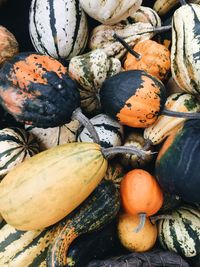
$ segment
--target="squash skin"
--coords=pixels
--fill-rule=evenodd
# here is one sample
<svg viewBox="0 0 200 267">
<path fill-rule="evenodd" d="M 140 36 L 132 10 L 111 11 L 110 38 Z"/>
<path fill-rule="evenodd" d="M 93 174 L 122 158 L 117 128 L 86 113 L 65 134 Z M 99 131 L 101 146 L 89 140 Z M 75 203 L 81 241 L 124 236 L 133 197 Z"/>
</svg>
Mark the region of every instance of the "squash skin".
<svg viewBox="0 0 200 267">
<path fill-rule="evenodd" d="M 200 183 L 199 174 L 200 170 L 196 160 L 200 157 L 200 146 L 199 142 L 200 138 L 200 124 L 199 120 L 187 120 L 184 124 L 179 130 L 174 130 L 172 134 L 167 138 L 159 152 L 156 162 L 156 176 L 160 184 L 164 191 L 173 194 L 180 196 L 183 200 L 187 202 L 196 203 L 200 204 L 200 197 L 199 193 Z"/>
<path fill-rule="evenodd" d="M 93 191 L 105 175 L 107 168 L 107 161 L 101 153 L 100 146 L 94 143 L 73 143 L 58 146 L 40 153 L 27 160 L 18 166 L 7 175 L 0 184 L 0 212 L 3 218 L 11 225 L 20 230 L 31 230 L 44 228 L 55 223 L 63 218 L 73 210 L 87 198 L 89 194 Z"/>
<path fill-rule="evenodd" d="M 72 113 L 80 105 L 80 95 L 76 83 L 67 75 L 66 68 L 58 61 L 48 56 L 35 53 L 20 53 L 9 61 L 4 64 L 0 71 L 0 102 L 5 110 L 15 117 L 16 120 L 26 124 L 30 124 L 40 128 L 55 127 L 70 122 Z"/>
</svg>

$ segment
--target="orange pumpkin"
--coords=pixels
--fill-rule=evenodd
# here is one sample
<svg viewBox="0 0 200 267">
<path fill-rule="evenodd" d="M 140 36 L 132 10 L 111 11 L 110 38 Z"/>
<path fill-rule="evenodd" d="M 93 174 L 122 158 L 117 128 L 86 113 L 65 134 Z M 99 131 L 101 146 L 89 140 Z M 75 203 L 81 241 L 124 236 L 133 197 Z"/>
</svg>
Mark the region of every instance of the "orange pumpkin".
<svg viewBox="0 0 200 267">
<path fill-rule="evenodd" d="M 140 215 L 141 218 L 140 223 L 136 231 L 139 231 L 144 225 L 146 216 L 150 216 L 156 213 L 161 207 L 163 203 L 163 194 L 159 185 L 155 178 L 148 172 L 141 169 L 134 169 L 126 174 L 122 180 L 120 189 L 122 202 L 123 207 L 126 212 L 132 215 Z"/>
<path fill-rule="evenodd" d="M 136 44 L 134 47 L 134 51 L 141 55 L 141 59 L 138 59 L 129 53 L 128 52 L 127 57 L 124 63 L 124 69 L 127 70 L 143 70 L 160 79 L 161 80 L 165 80 L 167 75 L 169 72 L 171 64 L 170 63 L 170 51 L 163 45 L 151 40 L 146 40 Z"/>
</svg>

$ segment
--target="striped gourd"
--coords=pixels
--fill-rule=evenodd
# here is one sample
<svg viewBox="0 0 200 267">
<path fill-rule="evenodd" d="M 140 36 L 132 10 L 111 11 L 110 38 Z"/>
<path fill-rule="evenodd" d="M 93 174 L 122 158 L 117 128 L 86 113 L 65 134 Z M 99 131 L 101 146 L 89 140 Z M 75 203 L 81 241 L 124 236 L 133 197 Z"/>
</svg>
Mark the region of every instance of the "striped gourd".
<svg viewBox="0 0 200 267">
<path fill-rule="evenodd" d="M 32 0 L 30 11 L 29 24 L 30 37 L 34 46 L 37 51 L 51 56 L 55 58 L 62 59 L 70 58 L 82 52 L 87 42 L 88 34 L 87 18 L 84 12 L 81 8 L 78 0 L 70 0 L 72 1 L 64 0 L 42 0 L 44 1 L 36 0 Z"/>
<path fill-rule="evenodd" d="M 181 118 L 165 116 L 166 115 L 160 115 L 159 117 L 154 124 L 148 127 L 144 130 L 144 137 L 145 139 L 150 141 L 153 145 L 156 145 L 162 142 L 175 128 L 180 126 L 186 119 L 187 118 Z M 192 97 L 192 95 L 185 93 L 176 93 L 169 96 L 165 104 L 165 108 L 168 110 L 191 113 L 194 112 L 199 112 L 200 110 L 200 105 L 193 95 Z"/>
<path fill-rule="evenodd" d="M 168 218 L 160 220 L 158 228 L 159 234 L 159 239 L 161 244 L 165 249 L 176 252 L 181 255 L 188 257 L 192 257 L 200 253 L 200 210 L 196 208 L 185 205 L 172 211 L 171 218 Z"/>
<path fill-rule="evenodd" d="M 5 128 L 2 130 L 0 130 L 0 176 L 4 176 L 5 175 L 12 169 L 17 165 L 25 160 L 25 159 L 30 157 L 39 152 L 39 147 L 36 138 L 31 134 L 22 129 L 14 127 L 12 128 Z"/>
<path fill-rule="evenodd" d="M 200 30 L 199 26 L 200 24 L 200 5 L 194 4 L 188 4 L 182 6 L 174 12 L 172 23 L 172 40 L 171 59 L 171 63 L 172 75 L 174 79 L 182 90 L 186 91 L 193 94 L 199 94 L 200 90 L 200 52 L 199 48 Z"/>
</svg>

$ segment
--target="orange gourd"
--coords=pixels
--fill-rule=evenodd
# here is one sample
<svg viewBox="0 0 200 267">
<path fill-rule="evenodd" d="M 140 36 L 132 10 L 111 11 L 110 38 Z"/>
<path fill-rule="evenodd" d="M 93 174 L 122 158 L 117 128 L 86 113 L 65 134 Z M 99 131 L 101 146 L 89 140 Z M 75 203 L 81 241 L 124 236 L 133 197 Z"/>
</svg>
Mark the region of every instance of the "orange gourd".
<svg viewBox="0 0 200 267">
<path fill-rule="evenodd" d="M 124 63 L 124 69 L 127 70 L 143 70 L 156 77 L 160 79 L 161 80 L 165 80 L 168 73 L 170 69 L 171 64 L 170 63 L 170 51 L 163 45 L 157 43 L 157 42 L 150 40 L 146 40 L 136 44 L 134 47 L 134 51 L 141 55 L 141 58 L 139 59 L 135 57 L 129 53 L 128 52 L 127 57 Z"/>
<path fill-rule="evenodd" d="M 134 169 L 126 174 L 122 180 L 120 189 L 122 202 L 123 207 L 126 212 L 132 215 L 140 215 L 140 223 L 135 230 L 136 232 L 141 230 L 144 227 L 146 216 L 150 216 L 156 213 L 161 207 L 163 203 L 163 194 L 159 185 L 155 178 L 148 172 L 141 169 Z"/>
</svg>

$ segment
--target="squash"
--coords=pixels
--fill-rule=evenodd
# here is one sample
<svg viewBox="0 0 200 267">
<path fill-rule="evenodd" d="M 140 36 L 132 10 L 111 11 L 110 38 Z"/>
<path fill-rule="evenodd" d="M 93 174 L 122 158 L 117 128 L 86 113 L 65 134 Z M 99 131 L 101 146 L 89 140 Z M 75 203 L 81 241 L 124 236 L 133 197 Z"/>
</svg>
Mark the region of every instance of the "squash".
<svg viewBox="0 0 200 267">
<path fill-rule="evenodd" d="M 17 41 L 14 35 L 4 27 L 2 26 L 0 26 L 0 64 L 4 63 L 5 61 L 10 59 L 11 58 L 19 52 L 19 46 Z"/>
<path fill-rule="evenodd" d="M 100 114 L 90 119 L 91 122 L 95 128 L 99 137 L 101 146 L 106 148 L 108 147 L 119 146 L 122 144 L 123 140 L 123 126 L 121 125 L 116 121 L 111 118 L 105 114 Z M 78 142 L 93 142 L 93 141 L 87 129 L 85 127 L 80 133 L 77 138 Z"/>
<path fill-rule="evenodd" d="M 74 142 L 76 141 L 76 137 L 78 130 L 79 126 L 79 122 L 76 120 L 74 120 L 69 123 L 62 126 L 50 128 L 45 129 L 41 128 L 34 127 L 30 125 L 25 125 L 25 129 L 30 133 L 31 133 L 36 137 L 41 151 L 48 149 L 57 145 Z"/>
<path fill-rule="evenodd" d="M 95 190 L 83 204 L 69 216 L 68 220 L 64 224 L 62 229 L 60 233 L 56 236 L 48 250 L 47 259 L 47 265 L 50 267 L 63 266 L 70 266 L 70 260 L 68 263 L 67 252 L 70 245 L 74 239 L 83 234 L 96 230 L 110 222 L 117 214 L 119 210 L 120 206 L 120 202 L 119 195 L 118 191 L 114 185 L 111 181 L 103 181 Z"/>
<path fill-rule="evenodd" d="M 68 0 L 56 1 L 42 1 L 32 0 L 31 3 L 29 15 L 29 29 L 31 40 L 37 52 L 51 56 L 55 58 L 64 60 L 69 59 L 81 53 L 84 49 L 87 43 L 88 35 L 88 31 L 87 18 L 84 12 L 81 8 L 78 0 L 66 1 Z"/>
<path fill-rule="evenodd" d="M 83 202 L 92 192 L 104 177 L 107 169 L 107 158 L 111 155 L 125 151 L 127 152 L 127 148 L 121 147 L 117 147 L 104 149 L 95 143 L 70 143 L 61 145 L 42 152 L 28 159 L 9 172 L 0 184 L 0 213 L 5 220 L 11 225 L 17 229 L 22 230 L 31 230 L 44 228 L 55 223 L 63 218 Z M 136 149 L 131 148 L 133 153 L 137 153 L 142 156 L 147 152 L 139 151 Z"/>
<path fill-rule="evenodd" d="M 20 53 L 14 57 L 9 62 L 7 61 L 0 70 L 0 103 L 6 111 L 13 115 L 15 119 L 23 123 L 33 125 L 37 127 L 45 128 L 58 126 L 70 122 L 73 111 L 79 106 L 80 98 L 76 83 L 67 75 L 66 68 L 56 60 L 48 56 L 34 53 Z"/>
<path fill-rule="evenodd" d="M 104 83 L 100 92 L 100 97 L 101 103 L 105 113 L 111 117 L 118 120 L 121 124 L 137 128 L 143 128 L 147 127 L 152 124 L 157 120 L 158 116 L 163 110 L 166 99 L 165 90 L 164 86 L 161 81 L 154 77 L 144 71 L 138 70 L 132 70 L 130 71 L 125 71 L 107 79 Z"/>
<path fill-rule="evenodd" d="M 170 51 L 163 45 L 157 43 L 157 42 L 150 40 L 143 40 L 145 41 L 138 42 L 134 47 L 134 51 L 141 55 L 141 59 L 138 59 L 129 53 L 128 53 L 124 63 L 124 69 L 127 70 L 143 70 L 156 77 L 161 80 L 166 80 L 166 79 L 171 67 L 170 60 Z"/>
<path fill-rule="evenodd" d="M 125 173 L 124 174 L 124 170 L 122 166 L 118 163 L 114 161 L 109 161 L 108 167 L 106 173 L 104 177 L 105 180 L 111 180 L 119 190 L 120 186 L 120 185 Z"/>
<path fill-rule="evenodd" d="M 199 192 L 200 184 L 199 171 L 200 173 L 199 165 L 196 160 L 199 158 L 200 148 L 199 142 L 200 138 L 200 124 L 199 120 L 187 120 L 182 126 L 179 130 L 174 130 L 166 140 L 163 145 L 158 155 L 156 162 L 156 176 L 160 184 L 164 191 L 173 194 L 180 196 L 184 201 L 195 203 L 200 203 L 200 196 Z"/>
<path fill-rule="evenodd" d="M 151 223 L 149 219 L 146 220 L 144 227 L 139 233 L 136 233 L 132 230 L 138 225 L 139 221 L 139 220 L 138 216 L 124 213 L 120 214 L 119 218 L 118 227 L 118 235 L 121 242 L 124 247 L 130 251 L 140 252 L 144 252 L 152 248 L 154 245 L 156 241 L 157 237 L 157 227 Z"/>
<path fill-rule="evenodd" d="M 159 240 L 163 248 L 173 251 L 183 256 L 187 257 L 191 257 L 195 256 L 200 253 L 200 210 L 190 206 L 183 205 L 171 212 L 170 217 L 172 218 L 164 219 L 160 220 L 158 226 Z"/>
<path fill-rule="evenodd" d="M 34 155 L 35 154 L 39 153 L 39 146 L 37 142 L 37 139 L 31 134 L 22 129 L 14 127 L 12 128 L 6 128 L 2 130 L 0 130 L 0 177 L 4 176 L 11 170 L 16 166 L 28 158 Z"/>
<path fill-rule="evenodd" d="M 193 94 L 198 95 L 200 91 L 200 80 L 199 71 L 200 67 L 199 46 L 199 38 L 200 30 L 199 32 L 200 10 L 200 6 L 196 4 L 188 4 L 182 6 L 176 10 L 173 16 L 172 25 L 172 37 L 171 60 L 171 67 L 172 75 L 174 79 L 180 88 L 185 91 Z M 190 19 L 190 23 L 188 23 L 188 16 Z"/>
<path fill-rule="evenodd" d="M 96 114 L 100 112 L 101 108 L 99 97 L 99 92 L 103 82 L 108 77 L 115 75 L 121 71 L 121 64 L 119 60 L 115 58 L 110 58 L 106 55 L 104 51 L 98 49 L 85 54 L 78 56 L 74 57 L 70 60 L 69 67 L 69 74 L 72 79 L 76 80 L 80 84 L 79 88 L 81 99 L 81 108 L 88 114 Z"/>
<path fill-rule="evenodd" d="M 166 137 L 170 135 L 171 131 L 173 131 L 173 129 L 181 127 L 182 123 L 188 118 L 181 118 L 171 117 L 163 115 L 160 115 L 155 123 L 148 127 L 144 130 L 144 137 L 147 141 L 154 145 L 156 145 L 162 142 Z M 168 110 L 183 112 L 191 113 L 200 111 L 200 105 L 195 97 L 190 94 L 182 93 L 177 93 L 169 96 L 165 104 L 165 108 Z"/>
<path fill-rule="evenodd" d="M 130 14 L 135 12 L 140 6 L 142 2 L 142 0 L 112 0 L 105 1 L 97 0 L 80 0 L 80 3 L 82 7 L 88 15 L 98 21 L 99 21 L 104 24 L 115 24 L 128 17 Z"/>
<path fill-rule="evenodd" d="M 130 214 L 136 216 L 140 217 L 140 223 L 135 230 L 136 232 L 141 230 L 145 222 L 146 216 L 150 216 L 158 212 L 161 207 L 163 203 L 163 194 L 161 190 L 159 185 L 154 177 L 148 172 L 141 169 L 135 169 L 128 172 L 124 177 L 121 183 L 120 189 L 122 204 L 125 211 Z"/>
</svg>

